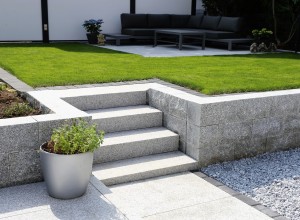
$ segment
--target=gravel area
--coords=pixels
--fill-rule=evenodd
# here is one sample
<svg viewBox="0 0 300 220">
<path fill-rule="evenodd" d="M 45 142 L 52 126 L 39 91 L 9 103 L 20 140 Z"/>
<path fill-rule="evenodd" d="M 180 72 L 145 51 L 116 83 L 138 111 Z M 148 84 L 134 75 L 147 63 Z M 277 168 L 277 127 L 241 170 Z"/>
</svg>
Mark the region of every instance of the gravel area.
<svg viewBox="0 0 300 220">
<path fill-rule="evenodd" d="M 290 219 L 295 220 L 300 220 L 300 149 L 295 149 L 293 150 L 271 153 L 267 153 L 256 157 L 243 159 L 237 161 L 225 162 L 226 163 L 212 165 L 201 169 L 202 172 L 226 185 L 231 188 L 249 197 L 281 214 Z"/>
</svg>

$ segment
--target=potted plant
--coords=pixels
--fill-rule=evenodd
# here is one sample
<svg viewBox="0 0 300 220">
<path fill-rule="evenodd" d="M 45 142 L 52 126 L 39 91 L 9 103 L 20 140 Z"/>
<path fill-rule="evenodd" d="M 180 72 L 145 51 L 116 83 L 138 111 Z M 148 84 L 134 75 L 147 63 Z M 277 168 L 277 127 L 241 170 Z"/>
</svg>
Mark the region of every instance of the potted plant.
<svg viewBox="0 0 300 220">
<path fill-rule="evenodd" d="M 98 35 L 102 32 L 101 27 L 103 23 L 103 20 L 101 19 L 96 20 L 92 19 L 88 20 L 86 20 L 82 26 L 84 27 L 87 33 L 86 35 L 87 35 L 88 42 L 91 44 L 97 44 L 98 42 Z"/>
<path fill-rule="evenodd" d="M 82 119 L 74 119 L 71 124 L 66 124 L 57 129 L 54 129 L 50 141 L 43 144 L 40 148 L 40 156 L 43 175 L 44 177 L 49 195 L 55 198 L 62 199 L 70 199 L 78 197 L 84 194 L 86 191 L 92 170 L 93 158 L 93 151 L 99 147 L 103 142 L 103 138 L 104 134 L 103 131 L 97 131 L 96 125 L 91 125 Z"/>
</svg>

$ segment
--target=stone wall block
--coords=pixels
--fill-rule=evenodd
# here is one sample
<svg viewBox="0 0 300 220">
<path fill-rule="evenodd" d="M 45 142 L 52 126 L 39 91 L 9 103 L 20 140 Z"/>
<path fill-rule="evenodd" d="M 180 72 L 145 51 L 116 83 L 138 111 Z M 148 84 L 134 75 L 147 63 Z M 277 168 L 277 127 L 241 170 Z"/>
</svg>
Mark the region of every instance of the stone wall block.
<svg viewBox="0 0 300 220">
<path fill-rule="evenodd" d="M 180 135 L 180 141 L 186 142 L 187 138 L 187 125 L 186 120 L 175 117 L 169 114 L 163 114 L 163 126 Z"/>
<path fill-rule="evenodd" d="M 42 179 L 40 164 L 39 154 L 37 150 L 30 150 L 32 151 L 20 152 L 14 152 L 9 154 L 9 161 L 10 183 L 12 184 L 16 184 L 32 182 L 43 180 Z"/>
<path fill-rule="evenodd" d="M 245 137 L 247 138 L 243 138 L 236 140 L 236 142 L 234 144 L 234 157 L 235 159 L 239 159 L 247 157 L 252 157 L 266 152 L 266 145 L 267 139 L 262 137 L 263 138 L 255 138 Z"/>
<path fill-rule="evenodd" d="M 219 125 L 220 131 L 220 135 L 221 135 L 223 139 L 230 140 L 234 142 L 237 139 L 244 137 L 251 137 L 252 133 L 252 121 L 248 121 L 248 122 L 235 123 L 221 124 Z"/>
<path fill-rule="evenodd" d="M 0 156 L 0 188 L 3 187 L 8 186 L 9 184 L 9 161 L 8 154 L 1 153 Z"/>
<path fill-rule="evenodd" d="M 19 124 L 4 126 L 0 126 L 0 152 L 3 153 L 9 153 L 9 152 L 32 149 L 36 149 L 38 145 L 38 123 L 29 123 Z"/>
<path fill-rule="evenodd" d="M 169 99 L 169 105 L 168 110 L 169 108 L 169 114 L 170 114 L 179 118 L 185 119 L 186 121 L 187 115 L 187 101 L 184 100 L 174 96 L 170 96 Z"/>
<path fill-rule="evenodd" d="M 292 114 L 299 114 L 300 104 L 300 94 L 295 94 L 293 95 L 289 95 L 277 96 L 273 97 L 274 101 L 274 104 L 271 109 L 270 115 L 274 117 L 277 116 L 281 117 L 286 115 L 287 113 Z"/>
</svg>

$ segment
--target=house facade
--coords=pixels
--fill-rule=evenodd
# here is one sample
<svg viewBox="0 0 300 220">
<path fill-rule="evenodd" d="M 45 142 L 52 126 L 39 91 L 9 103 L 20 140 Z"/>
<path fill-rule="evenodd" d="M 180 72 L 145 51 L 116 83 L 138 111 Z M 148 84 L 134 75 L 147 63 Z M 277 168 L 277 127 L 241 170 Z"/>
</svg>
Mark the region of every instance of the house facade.
<svg viewBox="0 0 300 220">
<path fill-rule="evenodd" d="M 197 8 L 202 8 L 201 0 L 86 0 L 84 1 L 78 0 L 1 0 L 0 5 L 0 41 L 49 41 L 74 40 L 86 40 L 85 32 L 81 25 L 85 19 L 104 19 L 102 31 L 108 33 L 119 33 L 121 29 L 120 16 L 121 13 L 149 13 L 158 14 L 162 13 L 175 14 L 191 14 L 195 13 Z"/>
</svg>

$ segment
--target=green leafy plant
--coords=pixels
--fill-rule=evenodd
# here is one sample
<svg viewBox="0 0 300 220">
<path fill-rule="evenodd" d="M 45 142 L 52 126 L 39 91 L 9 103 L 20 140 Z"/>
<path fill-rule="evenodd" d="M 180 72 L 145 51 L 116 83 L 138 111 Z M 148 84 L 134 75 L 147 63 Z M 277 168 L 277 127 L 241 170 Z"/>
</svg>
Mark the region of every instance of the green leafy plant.
<svg viewBox="0 0 300 220">
<path fill-rule="evenodd" d="M 101 29 L 102 24 L 104 23 L 102 19 L 94 20 L 95 19 L 92 19 L 84 21 L 84 24 L 82 25 L 88 33 L 93 33 L 97 34 L 101 33 L 102 30 Z"/>
<path fill-rule="evenodd" d="M 0 83 L 0 91 L 2 91 L 6 90 L 7 87 L 5 83 L 1 82 Z"/>
<path fill-rule="evenodd" d="M 25 103 L 17 103 L 10 106 L 3 111 L 3 115 L 5 118 L 16 117 L 21 116 L 28 115 L 33 112 L 35 111 L 29 104 Z"/>
<path fill-rule="evenodd" d="M 92 152 L 98 148 L 103 143 L 104 133 L 103 131 L 97 131 L 96 125 L 91 125 L 83 119 L 74 119 L 71 124 L 66 124 L 59 128 L 53 130 L 53 133 L 51 137 L 51 141 L 48 144 L 48 148 L 50 152 L 60 154 L 75 154 L 88 152 Z"/>
<path fill-rule="evenodd" d="M 268 28 L 262 28 L 261 30 L 255 29 L 256 30 L 252 30 L 252 34 L 255 42 L 259 44 L 260 43 L 264 42 L 265 43 L 270 43 L 272 41 L 273 33 L 272 31 L 267 29 Z"/>
</svg>

